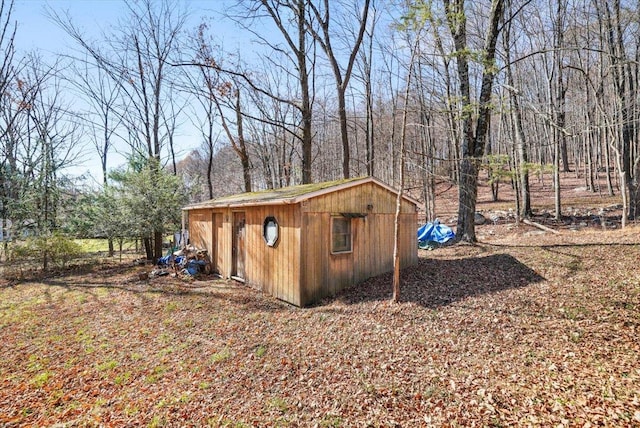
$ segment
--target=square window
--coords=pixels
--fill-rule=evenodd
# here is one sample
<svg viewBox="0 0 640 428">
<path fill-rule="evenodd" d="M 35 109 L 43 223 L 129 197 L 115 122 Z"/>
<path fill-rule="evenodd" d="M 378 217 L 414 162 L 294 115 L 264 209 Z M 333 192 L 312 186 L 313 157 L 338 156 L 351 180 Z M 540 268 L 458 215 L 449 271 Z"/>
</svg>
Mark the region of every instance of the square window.
<svg viewBox="0 0 640 428">
<path fill-rule="evenodd" d="M 351 219 L 342 217 L 332 217 L 332 223 L 331 227 L 332 233 L 332 244 L 331 253 L 344 253 L 352 251 Z"/>
</svg>

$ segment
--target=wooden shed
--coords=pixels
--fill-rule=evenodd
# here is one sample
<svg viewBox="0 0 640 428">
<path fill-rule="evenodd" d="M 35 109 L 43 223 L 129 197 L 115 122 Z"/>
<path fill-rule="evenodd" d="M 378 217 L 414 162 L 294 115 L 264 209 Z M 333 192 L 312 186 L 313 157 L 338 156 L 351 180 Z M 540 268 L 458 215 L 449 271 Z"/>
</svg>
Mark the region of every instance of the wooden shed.
<svg viewBox="0 0 640 428">
<path fill-rule="evenodd" d="M 375 178 L 368 177 L 304 185 L 234 195 L 191 205 L 184 208 L 191 244 L 208 250 L 214 270 L 225 278 L 235 278 L 289 303 L 299 306 L 306 306 L 351 285 L 359 283 L 370 277 L 393 270 L 394 227 L 397 191 Z M 417 263 L 417 201 L 404 196 L 401 203 L 399 251 L 403 268 Z"/>
</svg>

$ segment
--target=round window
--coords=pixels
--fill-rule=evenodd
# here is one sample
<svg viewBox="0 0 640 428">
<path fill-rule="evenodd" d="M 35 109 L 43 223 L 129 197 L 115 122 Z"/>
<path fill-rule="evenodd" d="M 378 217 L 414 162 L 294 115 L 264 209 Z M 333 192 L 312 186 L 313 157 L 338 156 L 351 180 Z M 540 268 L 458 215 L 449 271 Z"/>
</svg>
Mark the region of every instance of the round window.
<svg viewBox="0 0 640 428">
<path fill-rule="evenodd" d="M 279 235 L 278 227 L 279 227 L 275 217 L 270 216 L 265 218 L 263 225 L 263 236 L 265 241 L 268 246 L 273 247 L 276 243 L 278 239 Z"/>
</svg>

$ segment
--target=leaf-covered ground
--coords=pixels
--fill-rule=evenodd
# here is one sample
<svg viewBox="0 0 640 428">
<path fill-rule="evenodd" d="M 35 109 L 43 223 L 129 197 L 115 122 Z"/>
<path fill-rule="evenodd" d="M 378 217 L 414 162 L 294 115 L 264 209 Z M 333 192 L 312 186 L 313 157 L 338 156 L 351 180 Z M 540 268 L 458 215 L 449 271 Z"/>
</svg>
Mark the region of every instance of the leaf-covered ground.
<svg viewBox="0 0 640 428">
<path fill-rule="evenodd" d="M 402 304 L 390 304 L 391 276 L 376 277 L 312 308 L 296 309 L 234 282 L 201 280 L 187 283 L 167 276 L 140 282 L 136 268 L 112 266 L 38 281 L 6 284 L 0 287 L 0 426 L 317 426 L 321 427 L 384 426 L 640 426 L 640 228 L 621 231 L 597 232 L 564 232 L 559 236 L 519 228 L 476 246 L 458 246 L 421 253 L 419 265 L 403 271 Z"/>
</svg>

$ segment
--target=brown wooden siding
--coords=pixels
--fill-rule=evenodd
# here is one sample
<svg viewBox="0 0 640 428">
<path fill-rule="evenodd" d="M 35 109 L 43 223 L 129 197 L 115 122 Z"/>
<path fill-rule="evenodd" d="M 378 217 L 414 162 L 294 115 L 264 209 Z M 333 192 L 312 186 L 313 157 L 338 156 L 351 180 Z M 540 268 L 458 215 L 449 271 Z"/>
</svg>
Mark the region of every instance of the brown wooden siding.
<svg viewBox="0 0 640 428">
<path fill-rule="evenodd" d="M 313 198 L 303 203 L 303 211 L 308 212 L 320 212 L 337 213 L 346 212 L 369 213 L 395 213 L 396 205 L 396 195 L 392 192 L 373 183 L 366 183 L 362 185 L 323 195 Z M 415 206 L 410 202 L 403 199 L 401 206 L 401 212 L 415 212 Z M 367 205 L 371 205 L 371 209 L 367 209 Z"/>
<path fill-rule="evenodd" d="M 210 255 L 212 262 L 212 270 L 217 273 L 222 275 L 225 257 L 224 254 L 224 248 L 221 244 L 221 240 L 223 237 L 223 213 L 219 212 L 212 212 L 213 219 L 214 237 L 215 241 L 213 246 L 215 251 Z"/>
<path fill-rule="evenodd" d="M 210 210 L 200 210 L 198 211 L 192 211 L 189 215 L 189 238 L 191 243 L 199 248 L 205 248 L 211 255 L 214 248 L 213 232 L 212 215 Z"/>
<path fill-rule="evenodd" d="M 246 217 L 246 241 L 245 282 L 277 298 L 296 305 L 300 304 L 299 296 L 300 250 L 300 218 L 298 205 L 281 205 L 277 206 L 266 206 L 248 207 L 244 210 Z M 279 237 L 275 246 L 269 247 L 263 239 L 263 226 L 265 218 L 270 216 L 276 217 L 279 228 Z"/>
<path fill-rule="evenodd" d="M 224 277 L 230 277 L 232 270 L 232 221 L 234 212 L 244 212 L 246 217 L 245 236 L 246 251 L 245 262 L 245 282 L 277 298 L 299 306 L 304 306 L 336 293 L 342 289 L 393 269 L 394 222 L 396 197 L 394 193 L 373 183 L 366 183 L 359 186 L 325 194 L 292 205 L 260 205 L 237 208 L 219 208 L 189 211 L 189 226 L 192 244 L 209 249 L 216 270 Z M 417 263 L 417 214 L 411 202 L 403 200 L 400 229 L 401 233 L 400 250 L 402 268 Z M 331 216 L 342 213 L 359 213 L 366 216 L 351 219 L 353 240 L 352 253 L 331 254 Z M 267 246 L 262 236 L 264 219 L 269 216 L 275 217 L 279 226 L 279 239 L 274 247 Z"/>
<path fill-rule="evenodd" d="M 393 270 L 394 225 L 396 201 L 396 195 L 372 183 L 358 187 L 313 198 L 303 205 L 303 218 L 301 280 L 301 305 L 305 305 L 337 292 L 345 287 L 359 283 L 371 277 Z M 417 263 L 417 213 L 413 204 L 403 199 L 400 218 L 400 239 L 399 248 L 401 260 L 401 269 Z M 348 212 L 366 214 L 365 218 L 352 218 L 353 252 L 344 254 L 331 254 L 331 215 Z"/>
<path fill-rule="evenodd" d="M 189 212 L 189 221 L 190 243 L 198 248 L 202 248 L 207 249 L 212 265 L 212 270 L 222 274 L 223 266 L 225 255 L 221 247 L 220 237 L 222 237 L 223 223 L 223 217 L 222 213 L 209 210 L 196 210 Z"/>
</svg>

